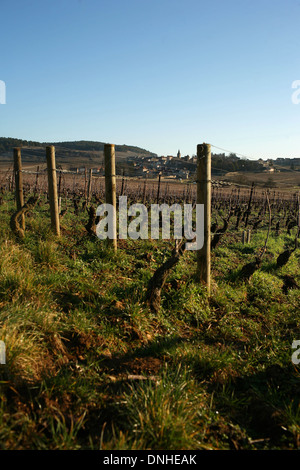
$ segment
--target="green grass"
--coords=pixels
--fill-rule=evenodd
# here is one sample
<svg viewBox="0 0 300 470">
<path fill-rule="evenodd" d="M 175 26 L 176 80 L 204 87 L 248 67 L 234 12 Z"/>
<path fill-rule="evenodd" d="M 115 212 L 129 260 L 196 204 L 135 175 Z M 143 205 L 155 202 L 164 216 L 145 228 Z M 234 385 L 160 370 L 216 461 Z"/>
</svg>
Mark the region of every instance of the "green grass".
<svg viewBox="0 0 300 470">
<path fill-rule="evenodd" d="M 133 240 L 122 241 L 116 254 L 104 242 L 90 238 L 84 228 L 88 215 L 82 211 L 77 218 L 70 208 L 61 221 L 61 237 L 57 238 L 51 233 L 48 206 L 43 199 L 26 222 L 26 234 L 23 240 L 17 240 L 10 230 L 9 219 L 14 209 L 13 197 L 6 195 L 0 210 L 0 337 L 6 344 L 7 362 L 0 366 L 0 449 L 298 449 L 300 445 L 299 399 L 300 369 L 291 361 L 293 340 L 300 339 L 300 289 L 282 290 L 284 274 L 292 275 L 300 286 L 299 250 L 293 253 L 288 263 L 280 269 L 276 269 L 276 257 L 288 246 L 292 246 L 294 234 L 288 235 L 283 229 L 278 237 L 271 232 L 261 268 L 246 282 L 239 282 L 239 271 L 243 265 L 253 260 L 255 255 L 264 244 L 267 229 L 264 225 L 252 235 L 250 244 L 241 244 L 241 231 L 229 230 L 212 254 L 212 289 L 209 299 L 204 287 L 195 281 L 196 254 L 188 251 L 169 276 L 162 292 L 161 308 L 157 314 L 152 313 L 144 299 L 149 279 L 171 252 L 172 245 L 169 241 Z"/>
</svg>

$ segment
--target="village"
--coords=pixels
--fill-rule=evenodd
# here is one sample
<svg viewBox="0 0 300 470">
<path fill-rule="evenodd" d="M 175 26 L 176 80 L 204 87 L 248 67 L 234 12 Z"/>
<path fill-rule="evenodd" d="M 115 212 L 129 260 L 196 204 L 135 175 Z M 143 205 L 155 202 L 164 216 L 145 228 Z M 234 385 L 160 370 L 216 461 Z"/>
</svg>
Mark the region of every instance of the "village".
<svg viewBox="0 0 300 470">
<path fill-rule="evenodd" d="M 194 174 L 196 170 L 196 165 L 197 159 L 196 155 L 191 156 L 187 155 L 182 157 L 179 149 L 176 156 L 169 155 L 167 156 L 158 156 L 154 157 L 142 156 L 141 157 L 137 156 L 129 157 L 128 164 L 133 167 L 135 177 L 154 178 L 160 175 L 168 179 L 185 180 L 189 179 L 190 173 Z"/>
</svg>

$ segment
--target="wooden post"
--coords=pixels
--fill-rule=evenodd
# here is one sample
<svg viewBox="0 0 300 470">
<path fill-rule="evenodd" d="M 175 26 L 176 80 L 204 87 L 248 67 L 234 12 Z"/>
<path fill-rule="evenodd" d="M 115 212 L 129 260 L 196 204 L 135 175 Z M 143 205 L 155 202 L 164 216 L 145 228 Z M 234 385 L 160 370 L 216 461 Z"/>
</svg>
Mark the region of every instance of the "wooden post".
<svg viewBox="0 0 300 470">
<path fill-rule="evenodd" d="M 124 178 L 125 172 L 123 168 L 122 175 L 122 181 L 121 186 L 120 195 L 123 196 L 124 190 Z"/>
<path fill-rule="evenodd" d="M 204 245 L 197 253 L 197 277 L 200 282 L 206 283 L 208 295 L 210 294 L 210 272 L 211 262 L 210 258 L 211 248 L 211 148 L 210 144 L 205 143 L 197 145 L 197 204 L 204 204 Z"/>
<path fill-rule="evenodd" d="M 116 210 L 116 181 L 115 158 L 115 148 L 114 144 L 105 144 L 104 147 L 105 171 L 105 200 L 107 204 L 111 204 Z M 109 240 L 113 247 L 116 252 L 117 248 L 117 238 L 116 221 L 116 217 L 113 222 L 113 227 L 114 239 Z"/>
<path fill-rule="evenodd" d="M 50 208 L 51 222 L 51 226 L 56 235 L 60 237 L 60 226 L 59 219 L 58 202 L 57 179 L 56 171 L 55 152 L 55 146 L 46 146 L 46 153 L 48 176 L 48 187 Z"/>
<path fill-rule="evenodd" d="M 21 149 L 19 148 L 14 148 L 13 152 L 14 156 L 14 170 L 15 184 L 15 188 L 16 202 L 17 210 L 19 210 L 24 206 L 23 185 L 22 165 L 21 158 Z M 26 215 L 22 214 L 20 220 L 20 225 L 23 230 L 25 230 L 25 216 Z"/>
<path fill-rule="evenodd" d="M 58 185 L 58 196 L 61 196 L 61 187 L 62 173 L 60 168 L 59 172 Z"/>
<path fill-rule="evenodd" d="M 249 244 L 251 240 L 251 232 L 249 228 L 247 231 L 247 243 Z"/>
<path fill-rule="evenodd" d="M 39 174 L 39 166 L 37 166 L 36 180 L 35 185 L 34 194 L 36 194 L 38 190 L 38 186 Z"/>
<path fill-rule="evenodd" d="M 87 198 L 87 202 L 90 202 L 91 198 L 92 188 L 92 168 L 90 168 L 89 174 L 88 187 Z"/>
<path fill-rule="evenodd" d="M 157 204 L 159 204 L 160 192 L 161 176 L 161 174 L 159 174 L 158 184 L 157 195 Z"/>
<path fill-rule="evenodd" d="M 86 202 L 87 198 L 87 170 L 85 166 L 85 175 L 84 190 L 84 199 Z"/>
</svg>

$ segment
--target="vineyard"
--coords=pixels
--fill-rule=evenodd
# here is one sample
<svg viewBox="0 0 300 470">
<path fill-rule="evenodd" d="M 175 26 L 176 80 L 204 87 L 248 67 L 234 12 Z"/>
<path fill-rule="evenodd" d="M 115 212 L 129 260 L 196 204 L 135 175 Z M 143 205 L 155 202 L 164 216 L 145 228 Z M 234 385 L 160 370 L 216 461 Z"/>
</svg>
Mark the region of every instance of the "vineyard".
<svg viewBox="0 0 300 470">
<path fill-rule="evenodd" d="M 51 229 L 47 172 L 40 167 L 23 172 L 24 206 L 16 210 L 16 183 L 10 168 L 0 173 L 0 338 L 6 345 L 6 363 L 0 365 L 0 449 L 108 449 L 179 449 L 222 450 L 300 449 L 299 366 L 292 359 L 294 341 L 300 340 L 300 303 L 299 240 L 300 224 L 299 191 L 270 189 L 254 186 L 212 184 L 211 203 L 211 288 L 210 294 L 196 276 L 196 252 L 179 249 L 174 240 L 118 240 L 118 250 L 95 235 L 95 208 L 105 200 L 105 179 L 91 174 L 57 170 L 57 179 L 60 237 Z M 141 202 L 148 208 L 152 204 L 197 204 L 196 184 L 171 182 L 160 178 L 156 181 L 130 179 L 125 176 L 117 177 L 116 194 L 127 196 L 128 204 Z M 164 271 L 155 303 L 151 302 L 150 290 L 156 275 Z"/>
</svg>

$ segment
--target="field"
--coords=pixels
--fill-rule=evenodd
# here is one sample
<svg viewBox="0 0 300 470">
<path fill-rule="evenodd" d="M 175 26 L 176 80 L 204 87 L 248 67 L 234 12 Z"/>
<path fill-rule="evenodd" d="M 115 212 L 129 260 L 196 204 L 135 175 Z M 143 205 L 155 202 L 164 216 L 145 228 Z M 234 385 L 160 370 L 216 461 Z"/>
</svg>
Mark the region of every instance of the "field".
<svg viewBox="0 0 300 470">
<path fill-rule="evenodd" d="M 232 173 L 227 173 L 224 179 L 230 182 L 235 183 L 241 183 L 244 185 L 250 185 L 253 181 L 259 187 L 268 187 L 272 190 L 284 190 L 287 188 L 294 188 L 299 190 L 300 184 L 300 171 L 281 171 L 280 172 L 268 173 L 261 172 L 259 173 L 253 173 L 249 172 L 245 173 L 238 172 Z"/>
<path fill-rule="evenodd" d="M 34 209 L 27 214 L 25 238 L 18 238 L 10 228 L 10 219 L 15 210 L 14 194 L 5 187 L 0 199 L 0 339 L 6 344 L 6 364 L 0 365 L 0 446 L 3 450 L 24 449 L 91 449 L 114 450 L 118 449 L 223 450 L 300 449 L 299 366 L 292 358 L 294 341 L 300 340 L 300 294 L 298 205 L 295 192 L 280 193 L 270 190 L 271 224 L 264 189 L 255 193 L 248 213 L 249 189 L 215 189 L 212 202 L 213 245 L 212 254 L 212 284 L 210 297 L 196 278 L 196 257 L 194 252 L 186 251 L 169 274 L 161 293 L 161 302 L 158 311 L 151 309 L 146 298 L 148 284 L 156 270 L 169 257 L 174 246 L 174 240 L 121 240 L 116 253 L 103 241 L 90 235 L 85 227 L 88 221 L 83 185 L 80 189 L 72 180 L 62 193 L 61 236 L 57 237 L 51 232 L 49 206 L 41 179 L 35 187 L 40 197 Z M 157 183 L 149 184 L 145 194 L 142 180 L 124 188 L 132 201 L 145 200 L 147 204 L 157 201 Z M 178 191 L 166 185 L 161 189 L 160 202 L 193 201 L 193 186 L 181 185 Z M 103 197 L 103 186 L 98 185 L 87 204 L 96 206 Z M 26 200 L 34 193 L 35 176 L 27 186 Z M 260 265 L 250 272 L 249 265 L 262 253 Z M 243 233 L 251 229 L 251 241 L 242 243 Z M 280 263 L 277 258 L 288 249 L 288 256 Z"/>
</svg>

